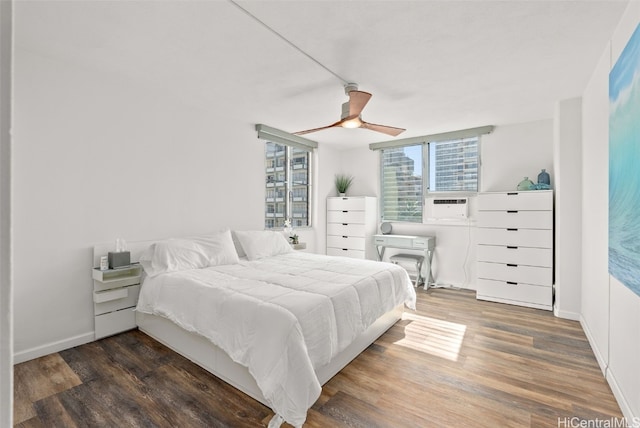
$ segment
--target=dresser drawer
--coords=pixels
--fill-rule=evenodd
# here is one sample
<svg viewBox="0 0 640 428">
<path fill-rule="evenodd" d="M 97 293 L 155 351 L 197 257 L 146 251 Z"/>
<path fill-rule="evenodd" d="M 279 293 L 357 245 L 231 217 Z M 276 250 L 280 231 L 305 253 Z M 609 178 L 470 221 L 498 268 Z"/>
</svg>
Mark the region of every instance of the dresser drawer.
<svg viewBox="0 0 640 428">
<path fill-rule="evenodd" d="M 332 198 L 327 198 L 327 210 L 333 210 L 337 211 L 348 210 L 357 210 L 364 211 L 366 208 L 366 199 L 362 197 L 336 197 Z"/>
<path fill-rule="evenodd" d="M 353 223 L 354 224 L 346 223 L 327 223 L 327 235 L 348 236 L 353 236 L 364 237 L 366 232 L 365 231 L 365 225 L 361 224 Z"/>
<path fill-rule="evenodd" d="M 489 262 L 533 266 L 547 267 L 552 268 L 553 258 L 553 251 L 549 248 L 511 247 L 505 246 L 483 245 L 477 245 L 477 258 L 478 262 Z"/>
<path fill-rule="evenodd" d="M 480 299 L 525 305 L 546 309 L 552 309 L 553 293 L 552 287 L 523 284 L 509 284 L 503 281 L 499 281 L 482 279 L 477 279 L 477 298 Z"/>
<path fill-rule="evenodd" d="M 526 191 L 522 192 L 486 193 L 478 195 L 478 211 L 491 210 L 532 210 L 536 211 L 541 210 L 546 210 L 551 211 L 553 208 L 553 195 L 552 191 Z"/>
<path fill-rule="evenodd" d="M 543 229 L 553 229 L 553 211 L 519 211 L 513 210 L 511 211 L 478 211 L 478 227 L 505 228 L 520 228 Z"/>
<path fill-rule="evenodd" d="M 477 277 L 483 279 L 498 280 L 508 282 L 523 283 L 532 285 L 551 286 L 553 285 L 552 277 L 553 273 L 551 267 L 544 267 L 521 265 L 500 263 L 478 262 L 477 267 Z"/>
<path fill-rule="evenodd" d="M 510 246 L 520 246 L 544 248 L 553 248 L 553 231 L 550 229 L 530 229 L 514 228 L 510 229 L 504 228 L 487 228 L 479 227 L 477 230 L 477 239 L 479 244 Z"/>
<path fill-rule="evenodd" d="M 344 249 L 340 248 L 336 248 L 328 247 L 327 250 L 327 255 L 332 256 L 340 256 L 353 258 L 360 259 L 365 259 L 365 251 L 363 250 Z"/>
<path fill-rule="evenodd" d="M 327 223 L 338 223 L 349 224 L 354 223 L 361 224 L 365 224 L 366 215 L 365 211 L 350 211 L 346 210 L 340 211 L 327 211 Z"/>
<path fill-rule="evenodd" d="M 345 235 L 343 236 L 328 235 L 327 238 L 327 247 L 333 247 L 342 249 L 365 250 L 365 237 L 350 237 Z"/>
<path fill-rule="evenodd" d="M 99 315 L 125 308 L 136 306 L 140 289 L 140 285 L 135 285 L 133 286 L 125 287 L 98 292 L 94 292 L 93 298 L 94 302 L 94 314 Z"/>
</svg>

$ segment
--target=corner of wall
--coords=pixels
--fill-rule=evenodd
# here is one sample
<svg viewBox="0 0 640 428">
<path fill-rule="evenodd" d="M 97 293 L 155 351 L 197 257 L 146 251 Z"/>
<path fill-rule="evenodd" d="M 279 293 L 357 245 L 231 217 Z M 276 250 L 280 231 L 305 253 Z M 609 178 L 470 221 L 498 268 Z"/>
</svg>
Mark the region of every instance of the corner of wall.
<svg viewBox="0 0 640 428">
<path fill-rule="evenodd" d="M 0 426 L 12 426 L 13 419 L 13 302 L 12 281 L 11 248 L 12 239 L 11 234 L 11 132 L 12 110 L 12 29 L 13 1 L 0 1 L 0 239 L 0 372 Z"/>
</svg>

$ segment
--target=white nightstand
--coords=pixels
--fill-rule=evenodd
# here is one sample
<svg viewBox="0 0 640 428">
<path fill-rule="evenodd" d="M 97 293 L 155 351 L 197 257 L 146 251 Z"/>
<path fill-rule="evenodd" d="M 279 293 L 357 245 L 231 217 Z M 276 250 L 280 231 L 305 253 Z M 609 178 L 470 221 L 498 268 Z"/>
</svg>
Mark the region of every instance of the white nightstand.
<svg viewBox="0 0 640 428">
<path fill-rule="evenodd" d="M 132 265 L 116 269 L 100 270 L 94 267 L 92 274 L 94 287 L 93 292 L 95 327 L 95 340 L 124 331 L 135 328 L 135 309 L 139 295 L 142 272 L 142 267 L 137 263 Z"/>
</svg>

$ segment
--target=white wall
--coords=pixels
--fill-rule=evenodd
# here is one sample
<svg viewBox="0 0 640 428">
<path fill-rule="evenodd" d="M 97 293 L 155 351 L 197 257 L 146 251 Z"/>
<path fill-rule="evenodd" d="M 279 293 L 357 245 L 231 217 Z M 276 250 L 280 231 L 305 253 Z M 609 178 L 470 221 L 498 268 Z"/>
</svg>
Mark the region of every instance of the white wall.
<svg viewBox="0 0 640 428">
<path fill-rule="evenodd" d="M 608 73 L 614 65 L 632 33 L 640 22 L 640 2 L 630 2 L 625 14 L 612 38 L 610 47 L 606 49 L 585 91 L 583 102 L 583 189 L 583 231 L 582 276 L 583 280 L 582 295 L 583 308 L 581 321 L 602 367 L 606 370 L 607 378 L 625 416 L 636 423 L 640 417 L 640 371 L 637 366 L 640 353 L 640 296 L 636 295 L 614 278 L 608 275 L 608 128 L 609 103 L 608 98 Z"/>
<path fill-rule="evenodd" d="M 314 226 L 313 230 L 315 243 L 313 248 L 313 252 L 324 254 L 326 253 L 326 201 L 328 197 L 337 195 L 335 188 L 334 181 L 335 175 L 343 172 L 342 169 L 341 153 L 335 148 L 320 146 L 317 153 L 318 163 L 321 167 L 317 174 L 315 207 Z M 302 237 L 306 236 L 301 234 Z"/>
<path fill-rule="evenodd" d="M 608 363 L 609 331 L 609 280 L 607 260 L 608 256 L 608 131 L 608 76 L 610 64 L 610 52 L 608 48 L 601 58 L 583 95 L 582 112 L 582 179 L 584 183 L 582 194 L 582 230 L 581 275 L 582 279 L 581 300 L 581 323 L 588 337 L 601 368 L 604 372 Z"/>
<path fill-rule="evenodd" d="M 50 350 L 40 348 L 59 341 L 82 342 L 92 338 L 93 326 L 90 267 L 92 263 L 91 248 L 95 243 L 110 241 L 118 237 L 131 241 L 214 231 L 227 226 L 258 227 L 263 209 L 258 198 L 241 197 L 249 187 L 261 188 L 255 174 L 236 174 L 234 165 L 242 165 L 243 170 L 260 172 L 263 163 L 260 150 L 251 150 L 257 143 L 251 132 L 215 132 L 203 111 L 191 110 L 173 100 L 163 103 L 152 93 L 130 80 L 16 49 L 15 60 L 14 152 L 15 276 L 15 348 L 17 360 Z M 221 139 L 235 142 L 222 154 L 212 142 Z M 228 177 L 238 177 L 234 186 L 228 186 Z M 215 162 L 221 155 L 227 162 Z"/>
<path fill-rule="evenodd" d="M 12 426 L 13 404 L 13 345 L 12 322 L 11 259 L 11 163 L 11 137 L 10 133 L 11 119 L 11 65 L 12 3 L 7 1 L 0 1 L 0 426 Z"/>
<path fill-rule="evenodd" d="M 540 171 L 544 168 L 551 173 L 553 165 L 553 121 L 549 119 L 519 124 L 498 125 L 492 133 L 481 138 L 481 191 L 498 191 L 515 190 L 518 183 L 527 175 L 535 182 Z M 393 223 L 394 233 L 405 234 L 420 234 L 436 236 L 436 248 L 433 265 L 436 284 L 475 289 L 476 264 L 475 209 L 475 195 L 470 202 L 471 221 L 458 223 L 443 221 L 424 224 L 400 223 Z M 353 175 L 356 179 L 348 194 L 374 196 L 379 197 L 380 169 L 379 153 L 364 148 L 340 152 L 343 172 Z M 388 250 L 387 255 L 394 254 Z"/>
<path fill-rule="evenodd" d="M 491 134 L 483 136 L 481 150 L 481 190 L 485 192 L 496 191 L 516 190 L 518 184 L 526 176 L 534 182 L 537 182 L 537 176 L 543 168 L 550 174 L 551 186 L 554 187 L 553 164 L 553 122 L 550 111 L 550 119 L 517 124 L 498 125 Z"/>
<path fill-rule="evenodd" d="M 556 105 L 554 127 L 554 140 L 555 210 L 555 296 L 554 311 L 557 316 L 575 320 L 579 319 L 581 299 L 581 259 L 582 237 L 581 218 L 582 183 L 581 174 L 582 168 L 581 161 L 581 117 L 582 101 L 580 97 L 571 99 L 559 101 Z"/>
<path fill-rule="evenodd" d="M 223 229 L 262 229 L 264 225 L 264 143 L 256 138 L 253 122 L 229 108 L 224 102 L 207 108 L 175 96 L 175 91 L 163 91 L 134 76 L 116 73 L 84 63 L 81 58 L 71 60 L 22 48 L 22 28 L 27 27 L 18 13 L 16 26 L 13 184 L 14 242 L 14 290 L 15 362 L 23 361 L 93 340 L 94 322 L 91 289 L 92 248 L 96 243 L 112 242 L 117 238 L 134 241 L 211 232 Z M 322 202 L 333 188 L 333 172 L 322 165 L 324 159 L 330 166 L 337 163 L 333 149 L 322 147 L 317 152 L 316 172 L 318 183 L 314 190 Z M 324 237 L 324 204 L 315 207 L 315 223 L 323 225 L 319 232 L 314 229 L 296 230 L 312 252 L 316 249 L 318 236 Z"/>
</svg>

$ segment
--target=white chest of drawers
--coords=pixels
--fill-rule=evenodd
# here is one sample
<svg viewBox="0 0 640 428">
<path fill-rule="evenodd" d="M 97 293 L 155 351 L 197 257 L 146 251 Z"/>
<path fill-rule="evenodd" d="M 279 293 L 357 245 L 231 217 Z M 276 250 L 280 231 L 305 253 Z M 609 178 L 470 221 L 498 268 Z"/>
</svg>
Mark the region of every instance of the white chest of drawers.
<svg viewBox="0 0 640 428">
<path fill-rule="evenodd" d="M 327 255 L 342 256 L 363 259 L 375 260 L 377 255 L 373 239 L 377 229 L 377 204 L 375 197 L 327 197 Z"/>
<path fill-rule="evenodd" d="M 482 193 L 478 195 L 477 299 L 507 303 L 549 310 L 553 309 L 553 191 L 500 192 Z"/>
</svg>

